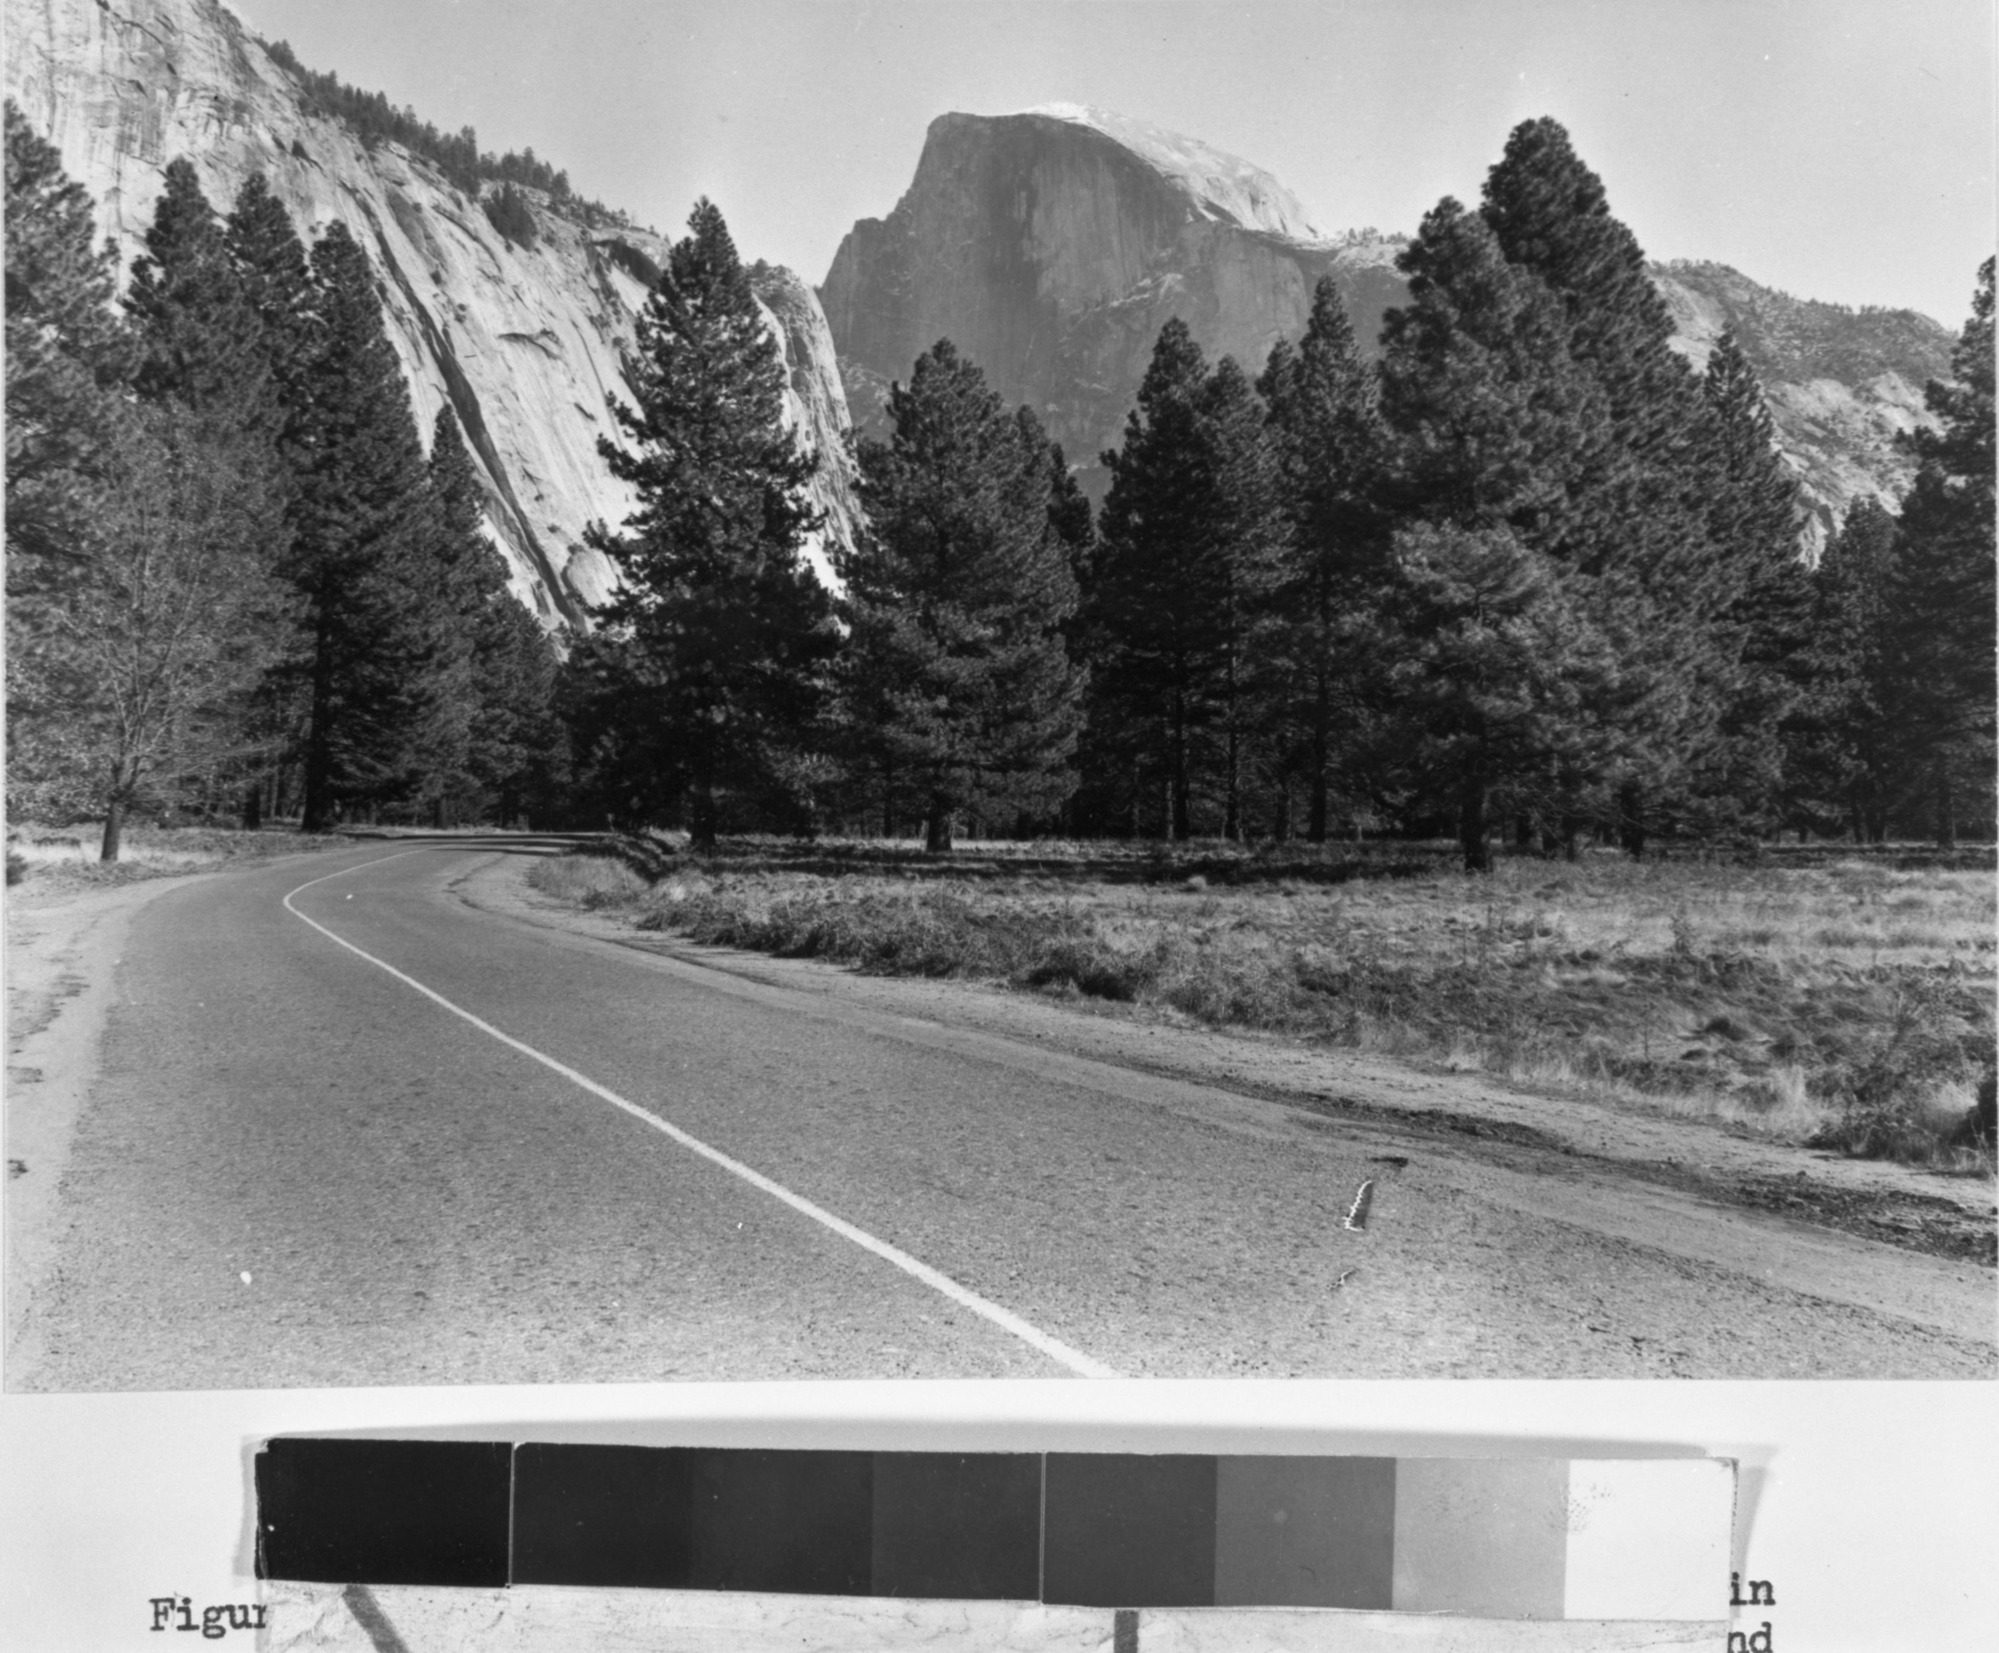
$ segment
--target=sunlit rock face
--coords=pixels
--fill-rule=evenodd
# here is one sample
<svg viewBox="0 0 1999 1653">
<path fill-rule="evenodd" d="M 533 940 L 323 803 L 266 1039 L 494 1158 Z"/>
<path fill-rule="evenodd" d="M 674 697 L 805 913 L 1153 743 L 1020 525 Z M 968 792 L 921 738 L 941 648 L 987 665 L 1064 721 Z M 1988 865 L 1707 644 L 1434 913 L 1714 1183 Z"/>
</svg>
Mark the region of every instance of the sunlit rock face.
<svg viewBox="0 0 1999 1653">
<path fill-rule="evenodd" d="M 801 445 L 817 453 L 821 469 L 812 495 L 824 518 L 824 526 L 808 546 L 808 557 L 824 583 L 835 584 L 831 561 L 835 547 L 852 545 L 861 520 L 854 492 L 855 465 L 845 439 L 850 415 L 827 322 L 813 288 L 787 268 L 759 263 L 751 267 L 752 284 L 784 352 L 789 379 L 785 419 L 797 432 Z"/>
<path fill-rule="evenodd" d="M 1054 106 L 1004 118 L 946 113 L 931 124 L 914 180 L 887 219 L 859 221 L 844 240 L 820 291 L 857 423 L 878 426 L 881 394 L 890 381 L 907 378 L 915 358 L 945 336 L 981 367 L 1003 398 L 1033 406 L 1073 461 L 1087 467 L 1118 440 L 1161 324 L 1179 315 L 1211 357 L 1230 354 L 1255 374 L 1277 341 L 1301 334 L 1319 275 L 1335 274 L 1358 330 L 1371 339 L 1385 307 L 1402 293 L 1387 242 L 1320 239 L 1299 203 L 1270 175 L 1200 143 L 1095 110 Z"/>
<path fill-rule="evenodd" d="M 1924 388 L 1929 379 L 1948 377 L 1955 333 L 1916 311 L 1849 307 L 1801 300 L 1759 285 L 1726 265 L 1679 262 L 1653 267 L 1653 278 L 1675 321 L 1674 346 L 1702 370 L 1721 331 L 1730 329 L 1764 385 L 1781 448 L 1797 473 L 1809 516 L 1803 533 L 1806 554 L 1814 560 L 1853 503 L 1864 496 L 1879 499 L 1892 509 L 1913 478 L 1916 463 L 1905 439 L 1910 432 L 1935 425 L 1925 405 Z"/>
<path fill-rule="evenodd" d="M 945 336 L 980 365 L 1003 396 L 1035 406 L 1090 483 L 1099 452 L 1117 444 L 1162 322 L 1179 315 L 1212 358 L 1229 353 L 1254 375 L 1277 340 L 1301 336 L 1318 276 L 1334 273 L 1359 337 L 1371 348 L 1385 310 L 1407 299 L 1393 262 L 1402 240 L 1368 233 L 1328 237 L 1281 183 L 1248 163 L 1138 121 L 1076 106 L 1052 106 L 1002 118 L 947 113 L 932 123 L 909 190 L 886 218 L 860 220 L 842 243 L 820 292 L 857 422 L 875 428 L 888 383 L 907 378 L 915 357 Z M 1813 558 L 1857 496 L 1897 497 L 1913 472 L 1898 435 L 1924 422 L 1923 383 L 1948 371 L 1952 333 L 1912 311 L 1853 310 L 1792 299 L 1715 264 L 1653 266 L 1677 330 L 1676 346 L 1698 369 L 1724 326 L 1732 327 L 1766 387 L 1781 447 L 1798 473 L 1807 510 L 1801 546 Z"/>
<path fill-rule="evenodd" d="M 262 171 L 306 240 L 334 219 L 344 220 L 378 270 L 388 327 L 425 437 L 441 402 L 453 402 L 480 469 L 488 529 L 505 560 L 514 593 L 549 625 L 582 623 L 614 585 L 612 565 L 580 542 L 588 522 L 621 523 L 635 501 L 607 472 L 596 442 L 621 439 L 606 411 L 606 394 L 627 395 L 621 364 L 648 281 L 666 257 L 666 242 L 646 230 L 606 223 L 587 228 L 526 189 L 539 236 L 532 250 L 512 244 L 432 163 L 391 143 L 366 147 L 341 123 L 306 113 L 289 77 L 228 11 L 207 0 L 6 0 L 6 90 L 98 204 L 102 232 L 117 242 L 123 266 L 140 252 L 169 161 L 188 157 L 210 201 L 225 212 L 250 174 Z M 785 270 L 760 269 L 754 280 L 786 353 L 792 388 L 785 413 L 810 445 L 837 456 L 845 406 L 824 321 L 808 288 Z M 842 469 L 824 474 L 816 492 L 834 534 L 853 520 Z M 824 566 L 823 541 L 811 553 Z"/>
</svg>

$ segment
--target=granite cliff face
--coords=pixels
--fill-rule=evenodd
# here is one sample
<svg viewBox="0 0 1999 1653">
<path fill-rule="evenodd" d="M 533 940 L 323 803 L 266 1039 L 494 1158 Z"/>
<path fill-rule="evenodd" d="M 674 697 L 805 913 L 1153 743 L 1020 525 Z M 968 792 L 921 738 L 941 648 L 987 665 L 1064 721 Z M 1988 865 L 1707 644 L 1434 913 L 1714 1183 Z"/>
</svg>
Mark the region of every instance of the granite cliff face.
<svg viewBox="0 0 1999 1653">
<path fill-rule="evenodd" d="M 943 336 L 981 366 L 1004 399 L 1031 404 L 1085 474 L 1102 450 L 1116 444 L 1161 324 L 1178 314 L 1212 357 L 1230 353 L 1255 372 L 1277 340 L 1301 334 L 1318 277 L 1334 273 L 1358 330 L 1372 338 L 1384 308 L 1403 291 L 1386 241 L 1322 239 L 1290 192 L 1266 173 L 1197 142 L 1096 110 L 1056 106 L 1003 118 L 948 113 L 932 123 L 910 188 L 887 219 L 860 221 L 846 237 L 820 290 L 855 419 L 864 429 L 879 426 L 882 391 Z"/>
<path fill-rule="evenodd" d="M 290 76 L 215 0 L 6 0 L 6 90 L 99 205 L 101 232 L 117 242 L 125 269 L 142 248 L 167 162 L 184 155 L 194 163 L 209 200 L 225 211 L 248 175 L 263 171 L 305 239 L 336 218 L 348 225 L 379 271 L 389 331 L 407 375 L 419 425 L 426 433 L 442 400 L 452 401 L 482 472 L 488 528 L 507 561 L 513 591 L 548 624 L 577 623 L 613 586 L 609 561 L 579 544 L 587 522 L 620 523 L 633 506 L 629 491 L 610 477 L 595 448 L 599 434 L 618 436 L 605 409 L 606 393 L 625 395 L 620 356 L 667 244 L 649 233 L 621 226 L 586 227 L 526 189 L 538 233 L 532 250 L 513 244 L 428 160 L 391 143 L 366 146 L 340 122 L 306 112 Z M 832 534 L 853 520 L 840 460 L 845 404 L 826 327 L 810 289 L 787 271 L 758 266 L 753 279 L 791 370 L 787 416 L 834 464 L 817 488 Z"/>
<path fill-rule="evenodd" d="M 909 189 L 887 218 L 858 221 L 837 253 L 821 293 L 857 423 L 879 424 L 881 396 L 938 337 L 951 337 L 1009 400 L 1033 404 L 1089 480 L 1098 453 L 1118 442 L 1161 323 L 1178 314 L 1211 357 L 1229 353 L 1254 374 L 1278 339 L 1300 336 L 1319 274 L 1335 274 L 1358 335 L 1372 345 L 1384 313 L 1407 293 L 1393 265 L 1400 238 L 1325 235 L 1275 178 L 1203 144 L 1101 111 L 1058 105 L 1007 117 L 946 114 L 933 122 Z M 1802 545 L 1811 557 L 1859 496 L 1896 497 L 1913 472 L 1895 437 L 1925 421 L 1923 383 L 1947 371 L 1953 334 L 1912 311 L 1852 311 L 1777 294 L 1720 265 L 1676 264 L 1652 270 L 1677 326 L 1676 346 L 1699 368 L 1723 327 L 1731 327 L 1765 384 L 1782 449 L 1798 471 L 1809 512 Z"/>
<path fill-rule="evenodd" d="M 1913 479 L 1916 464 L 1899 439 L 1934 422 L 1923 401 L 1927 380 L 1948 377 L 1955 333 L 1911 310 L 1860 309 L 1803 300 L 1761 286 L 1726 265 L 1677 262 L 1653 267 L 1653 278 L 1675 320 L 1675 347 L 1702 369 L 1716 339 L 1729 328 L 1762 380 L 1782 450 L 1796 470 L 1810 515 L 1803 539 L 1813 559 L 1857 498 L 1873 497 L 1892 507 Z"/>
</svg>

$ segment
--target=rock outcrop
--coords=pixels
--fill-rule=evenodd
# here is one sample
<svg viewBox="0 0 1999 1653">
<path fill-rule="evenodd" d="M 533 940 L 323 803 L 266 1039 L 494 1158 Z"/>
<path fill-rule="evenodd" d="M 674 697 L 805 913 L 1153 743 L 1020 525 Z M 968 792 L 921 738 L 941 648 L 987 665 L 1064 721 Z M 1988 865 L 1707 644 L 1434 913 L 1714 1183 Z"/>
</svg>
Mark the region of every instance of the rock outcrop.
<svg viewBox="0 0 1999 1653">
<path fill-rule="evenodd" d="M 820 293 L 857 423 L 877 425 L 882 395 L 938 337 L 951 337 L 1008 399 L 1034 405 L 1091 484 L 1099 452 L 1117 443 L 1161 323 L 1179 315 L 1211 357 L 1229 353 L 1254 374 L 1278 339 L 1301 335 L 1317 277 L 1334 273 L 1359 337 L 1373 343 L 1384 311 L 1407 295 L 1393 262 L 1402 240 L 1368 233 L 1328 237 L 1275 178 L 1206 145 L 1101 111 L 1055 106 L 1000 118 L 947 113 L 932 123 L 910 187 L 887 218 L 858 221 L 839 249 Z M 1848 310 L 1779 295 L 1720 265 L 1675 264 L 1652 271 L 1677 323 L 1676 347 L 1700 367 L 1723 326 L 1731 326 L 1766 386 L 1781 447 L 1798 471 L 1808 510 L 1803 547 L 1812 556 L 1857 496 L 1897 497 L 1913 469 L 1896 436 L 1924 422 L 1923 383 L 1947 371 L 1952 333 L 1913 311 Z"/>
<path fill-rule="evenodd" d="M 531 249 L 511 242 L 427 159 L 390 142 L 367 146 L 339 121 L 307 112 L 291 76 L 216 0 L 6 0 L 6 90 L 98 204 L 101 232 L 117 243 L 125 267 L 141 250 L 168 161 L 184 155 L 194 163 L 208 198 L 225 211 L 247 176 L 262 171 L 306 238 L 336 218 L 347 224 L 379 270 L 389 331 L 408 378 L 420 427 L 426 432 L 442 400 L 453 402 L 483 476 L 489 530 L 507 561 L 513 591 L 549 625 L 579 624 L 614 581 L 609 561 L 579 543 L 589 521 L 621 522 L 633 506 L 629 491 L 610 477 L 595 447 L 600 434 L 618 437 L 605 408 L 606 393 L 626 395 L 620 358 L 667 244 L 648 232 L 617 224 L 586 225 L 524 189 L 538 231 Z M 846 411 L 828 333 L 810 289 L 787 271 L 759 266 L 754 280 L 787 356 L 792 388 L 786 414 L 810 445 L 839 460 Z M 838 462 L 817 485 L 831 534 L 846 532 L 853 509 Z"/>
</svg>

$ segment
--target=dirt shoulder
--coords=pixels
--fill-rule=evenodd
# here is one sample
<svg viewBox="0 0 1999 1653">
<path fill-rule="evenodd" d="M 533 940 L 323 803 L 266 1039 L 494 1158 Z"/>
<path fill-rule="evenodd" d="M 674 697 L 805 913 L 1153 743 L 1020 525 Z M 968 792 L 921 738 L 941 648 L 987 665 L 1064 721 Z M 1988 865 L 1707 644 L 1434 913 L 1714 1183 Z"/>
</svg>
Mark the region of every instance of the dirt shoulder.
<svg viewBox="0 0 1999 1653">
<path fill-rule="evenodd" d="M 48 1267 L 56 1235 L 59 1190 L 77 1121 L 95 1076 L 100 1040 L 113 996 L 115 974 L 133 918 L 148 902 L 204 873 L 97 886 L 54 880 L 9 888 L 5 904 L 5 983 L 7 1026 L 4 1137 L 6 1172 L 0 1212 L 4 1217 L 6 1335 L 10 1364 L 24 1358 L 19 1339 L 35 1289 Z"/>
<path fill-rule="evenodd" d="M 77 1123 L 96 1076 L 101 1038 L 115 993 L 116 973 L 133 920 L 148 903 L 195 880 L 313 852 L 220 859 L 195 871 L 174 873 L 145 863 L 84 875 L 65 867 L 37 867 L 27 882 L 7 888 L 4 905 L 7 1054 L 1 1139 L 7 1168 L 0 1192 L 0 1233 L 4 1233 L 5 1342 L 12 1376 L 31 1355 L 23 1336 L 34 1294 L 52 1259 L 60 1221 L 59 1193 Z"/>
<path fill-rule="evenodd" d="M 1212 1030 L 1158 1009 L 1031 995 L 981 983 L 863 975 L 844 966 L 715 948 L 633 929 L 625 919 L 569 907 L 527 886 L 522 862 L 489 862 L 459 882 L 459 895 L 477 906 L 549 927 L 586 935 L 762 984 L 1011 1039 L 1168 1079 L 1183 1080 L 1308 1111 L 1325 1119 L 1376 1120 L 1432 1131 L 1503 1159 L 1543 1160 L 1548 1153 L 1584 1159 L 1626 1177 L 1937 1257 L 1992 1266 L 1995 1252 L 1995 1185 L 1990 1178 L 1950 1175 L 1885 1161 L 1859 1160 L 1775 1142 L 1708 1121 L 1527 1093 L 1475 1075 L 1435 1071 L 1281 1036 Z"/>
</svg>

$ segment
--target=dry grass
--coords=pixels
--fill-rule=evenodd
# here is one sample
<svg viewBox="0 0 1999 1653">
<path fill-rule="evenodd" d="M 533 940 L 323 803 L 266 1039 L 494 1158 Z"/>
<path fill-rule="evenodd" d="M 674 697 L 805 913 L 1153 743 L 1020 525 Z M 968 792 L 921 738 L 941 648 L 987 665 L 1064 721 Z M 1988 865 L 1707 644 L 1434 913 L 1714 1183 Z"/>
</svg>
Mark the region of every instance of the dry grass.
<svg viewBox="0 0 1999 1653">
<path fill-rule="evenodd" d="M 333 835 L 305 835 L 283 828 L 252 832 L 206 827 L 160 827 L 142 823 L 128 826 L 123 835 L 120 861 L 108 864 L 99 861 L 102 823 L 81 822 L 58 828 L 27 826 L 10 829 L 6 847 L 8 884 L 53 888 L 99 887 L 212 870 L 239 859 L 261 859 L 346 844 L 349 840 Z"/>
<path fill-rule="evenodd" d="M 701 942 L 846 962 L 868 971 L 988 979 L 1026 989 L 1134 1005 L 1203 1024 L 1267 1029 L 1668 1113 L 1710 1118 L 1758 1135 L 1970 1171 L 1992 1164 L 1960 1127 L 1993 1058 L 1994 881 L 1989 867 L 1803 854 L 1748 864 L 1588 855 L 1575 864 L 1505 859 L 1483 879 L 1452 871 L 1447 855 L 1403 846 L 1243 853 L 1220 846 L 974 845 L 940 866 L 906 843 L 742 844 L 715 858 L 635 857 L 651 879 L 616 861 L 573 857 L 537 865 L 534 882 L 575 904 L 626 910 L 640 927 L 675 931 Z"/>
</svg>

